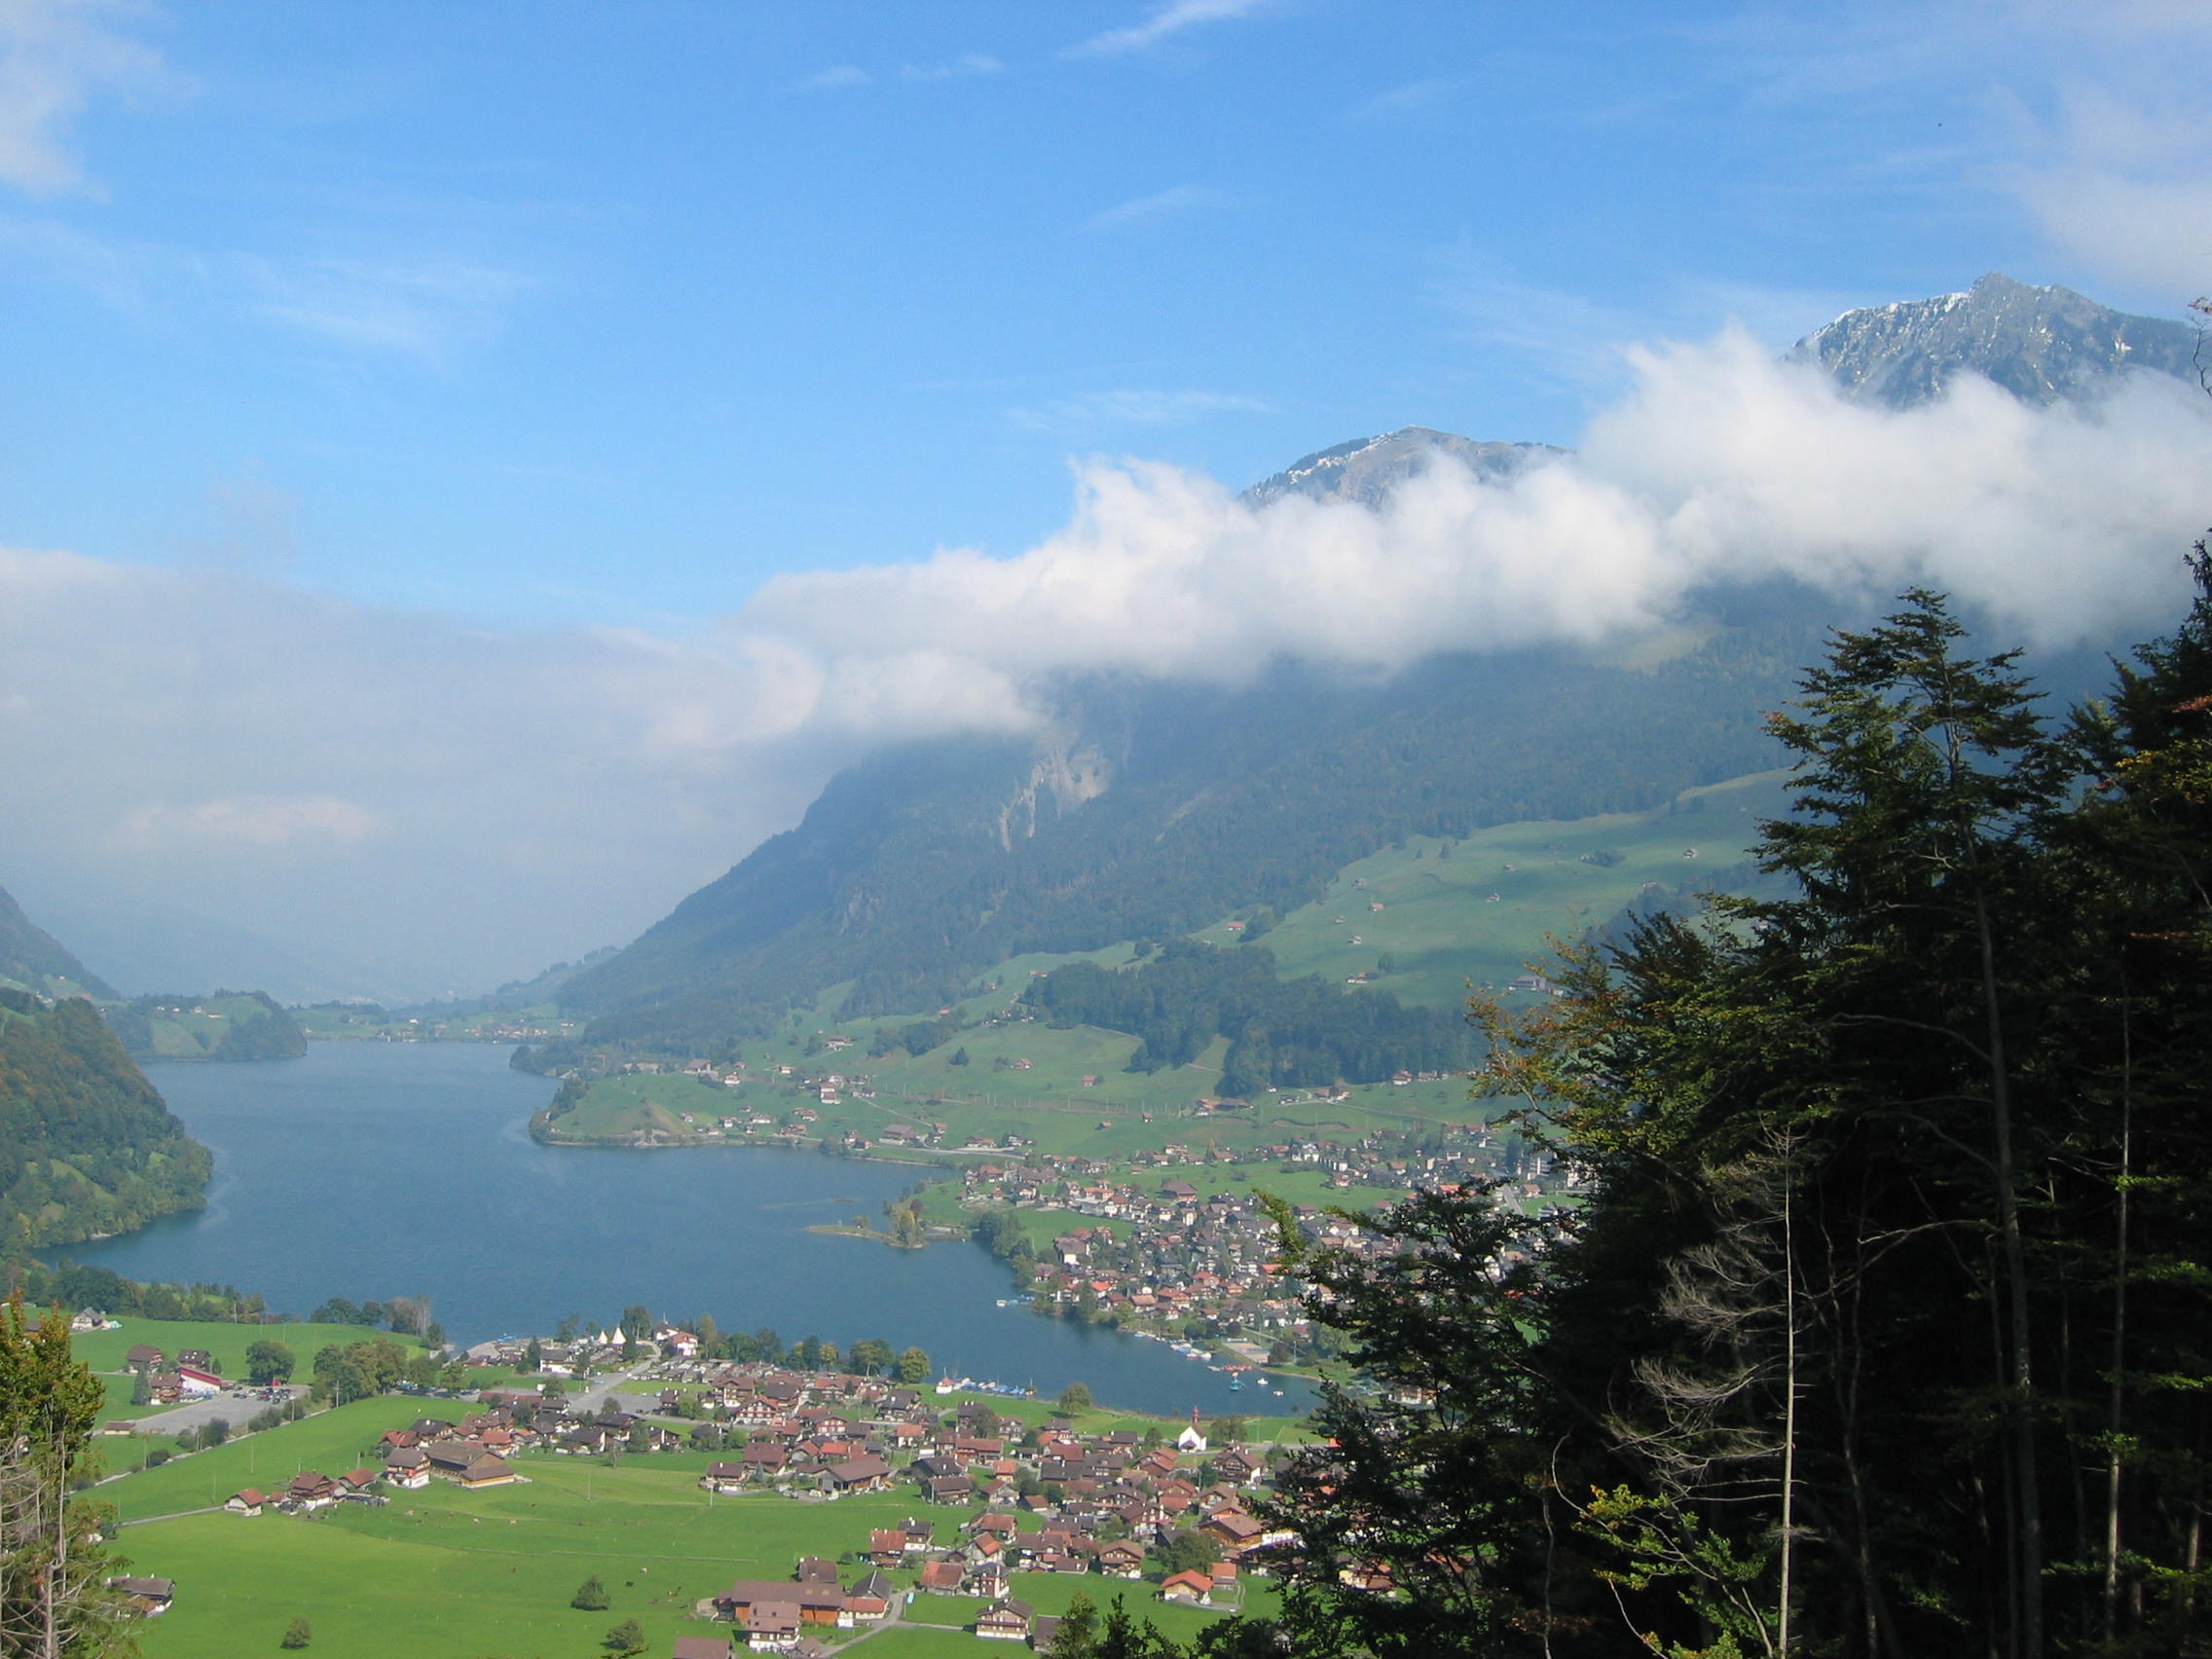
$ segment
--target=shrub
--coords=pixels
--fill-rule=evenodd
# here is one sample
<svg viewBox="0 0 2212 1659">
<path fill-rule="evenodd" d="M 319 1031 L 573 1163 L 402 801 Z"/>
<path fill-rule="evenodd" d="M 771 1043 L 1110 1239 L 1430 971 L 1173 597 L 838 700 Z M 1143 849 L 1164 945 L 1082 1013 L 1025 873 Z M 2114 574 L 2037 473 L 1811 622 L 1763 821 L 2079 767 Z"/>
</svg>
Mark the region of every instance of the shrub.
<svg viewBox="0 0 2212 1659">
<path fill-rule="evenodd" d="M 282 1649 L 293 1650 L 308 1648 L 312 1641 L 312 1626 L 305 1617 L 294 1616 L 290 1621 L 279 1645 Z"/>
<path fill-rule="evenodd" d="M 578 1587 L 571 1599 L 571 1606 L 582 1610 L 605 1610 L 610 1605 L 608 1594 L 602 1580 L 595 1574 L 586 1578 Z"/>
</svg>

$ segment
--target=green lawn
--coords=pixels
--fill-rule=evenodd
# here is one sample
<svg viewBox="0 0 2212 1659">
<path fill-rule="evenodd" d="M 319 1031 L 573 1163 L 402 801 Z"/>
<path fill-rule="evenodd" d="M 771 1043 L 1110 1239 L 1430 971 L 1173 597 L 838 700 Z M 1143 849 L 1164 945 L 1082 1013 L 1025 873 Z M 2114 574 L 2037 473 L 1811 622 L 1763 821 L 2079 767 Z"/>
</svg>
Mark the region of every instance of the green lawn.
<svg viewBox="0 0 2212 1659">
<path fill-rule="evenodd" d="M 238 1436 L 218 1448 L 176 1457 L 158 1468 L 145 1469 L 98 1489 L 100 1498 L 115 1503 L 125 1522 L 187 1511 L 222 1501 L 246 1485 L 268 1490 L 283 1484 L 304 1468 L 338 1476 L 366 1462 L 380 1462 L 371 1450 L 386 1429 L 404 1426 L 425 1414 L 455 1420 L 474 1408 L 468 1403 L 388 1396 L 360 1401 L 272 1430 Z M 124 1447 L 128 1442 L 108 1441 L 104 1448 Z"/>
<path fill-rule="evenodd" d="M 96 1373 L 122 1372 L 129 1348 L 141 1344 L 160 1348 L 172 1365 L 179 1351 L 197 1348 L 210 1352 L 225 1379 L 243 1379 L 246 1371 L 246 1350 L 251 1344 L 265 1340 L 279 1342 L 294 1351 L 302 1378 L 307 1374 L 315 1352 L 325 1346 L 350 1344 L 382 1334 L 411 1348 L 421 1346 L 412 1339 L 355 1326 L 303 1323 L 273 1325 L 225 1322 L 166 1321 L 124 1316 L 119 1330 L 75 1334 L 71 1343 L 75 1357 L 90 1364 Z"/>
<path fill-rule="evenodd" d="M 1385 953 L 1394 963 L 1377 983 L 1408 1003 L 1448 1008 L 1464 998 L 1466 982 L 1502 984 L 1551 954 L 1551 941 L 1604 923 L 1652 883 L 1670 890 L 1734 869 L 1739 880 L 1759 820 L 1787 815 L 1789 800 L 1779 771 L 1685 792 L 1675 803 L 1650 812 L 1494 827 L 1453 843 L 1418 836 L 1348 866 L 1332 880 L 1323 898 L 1286 916 L 1266 938 L 1284 977 L 1316 974 L 1339 979 L 1375 969 Z M 1198 936 L 1219 944 L 1235 941 L 1224 919 Z M 1585 854 L 1618 858 L 1612 865 L 1584 862 Z"/>
<path fill-rule="evenodd" d="M 973 1507 L 926 1509 L 909 1493 L 819 1503 L 759 1494 L 711 1499 L 695 1486 L 694 1458 L 630 1458 L 611 1468 L 599 1461 L 535 1456 L 517 1460 L 527 1482 L 469 1493 L 442 1482 L 375 1509 L 344 1505 L 312 1518 L 192 1513 L 245 1484 L 276 1485 L 301 1466 L 342 1472 L 383 1432 L 422 1411 L 415 1400 L 368 1400 L 109 1483 L 97 1494 L 118 1504 L 127 1522 L 117 1543 L 135 1570 L 178 1580 L 175 1608 L 142 1631 L 147 1659 L 214 1659 L 274 1646 L 294 1615 L 312 1622 L 314 1653 L 432 1659 L 584 1655 L 614 1622 L 636 1616 L 663 1654 L 675 1637 L 706 1630 L 688 1616 L 693 1604 L 739 1577 L 784 1577 L 802 1554 L 837 1558 L 864 1546 L 868 1530 L 918 1513 L 930 1516 L 947 1539 Z M 1163 1629 L 1185 1637 L 1213 1614 L 1155 1604 L 1151 1585 L 1017 1574 L 1014 1593 L 1046 1612 L 1060 1610 L 1079 1588 L 1103 1603 L 1118 1589 Z M 878 1639 L 871 1654 L 976 1652 L 973 1636 L 908 1629 Z M 567 1604 L 576 1586 L 596 1573 L 614 1603 L 605 1613 L 579 1613 Z M 932 1598 L 932 1611 L 963 1626 L 974 1620 L 977 1603 Z"/>
</svg>

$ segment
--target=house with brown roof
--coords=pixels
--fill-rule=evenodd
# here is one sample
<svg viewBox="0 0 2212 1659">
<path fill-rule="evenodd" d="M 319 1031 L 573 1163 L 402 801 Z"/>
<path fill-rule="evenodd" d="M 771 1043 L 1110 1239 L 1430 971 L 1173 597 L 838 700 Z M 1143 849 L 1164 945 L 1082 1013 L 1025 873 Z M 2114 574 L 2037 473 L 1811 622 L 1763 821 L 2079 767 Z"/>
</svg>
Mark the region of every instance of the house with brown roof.
<svg viewBox="0 0 2212 1659">
<path fill-rule="evenodd" d="M 427 1486 L 430 1474 L 428 1456 L 418 1447 L 408 1446 L 395 1449 L 387 1454 L 385 1464 L 385 1477 L 390 1484 L 403 1490 L 420 1490 Z"/>
<path fill-rule="evenodd" d="M 1193 1570 L 1185 1570 L 1170 1575 L 1163 1581 L 1160 1594 L 1161 1601 L 1189 1603 L 1203 1605 L 1210 1605 L 1213 1587 L 1211 1575 Z"/>
<path fill-rule="evenodd" d="M 886 1617 L 899 1593 L 889 1578 L 880 1571 L 870 1571 L 862 1577 L 846 1595 L 846 1608 L 856 1622 L 874 1623 Z"/>
<path fill-rule="evenodd" d="M 870 1562 L 879 1567 L 888 1567 L 900 1565 L 905 1553 L 906 1534 L 899 1529 L 870 1530 L 868 1554 Z"/>
<path fill-rule="evenodd" d="M 979 1615 L 975 1626 L 975 1634 L 982 1639 L 1021 1641 L 1028 1639 L 1035 1614 L 1031 1605 L 1008 1596 L 996 1602 Z"/>
<path fill-rule="evenodd" d="M 288 1484 L 281 1503 L 297 1509 L 310 1511 L 336 1503 L 339 1489 L 336 1481 L 315 1471 L 300 1471 Z"/>
<path fill-rule="evenodd" d="M 1232 1557 L 1260 1545 L 1264 1541 L 1265 1528 L 1249 1515 L 1234 1510 L 1222 1510 L 1209 1517 L 1198 1530 L 1212 1536 L 1221 1544 L 1224 1554 Z"/>
<path fill-rule="evenodd" d="M 801 1620 L 800 1608 L 796 1602 L 761 1602 L 751 1603 L 738 1619 L 748 1647 L 756 1651 L 770 1651 L 786 1646 L 797 1639 Z"/>
<path fill-rule="evenodd" d="M 263 1506 L 270 1500 L 267 1494 L 256 1489 L 250 1487 L 234 1493 L 223 1506 L 228 1512 L 249 1517 L 261 1515 Z"/>
<path fill-rule="evenodd" d="M 670 1659 L 731 1659 L 732 1653 L 731 1644 L 727 1640 L 719 1638 L 685 1638 L 676 1639 Z"/>
<path fill-rule="evenodd" d="M 719 1615 L 731 1617 L 751 1635 L 754 1627 L 746 1622 L 749 1615 L 756 1606 L 790 1607 L 793 1618 L 793 1634 L 799 1624 L 849 1627 L 852 1621 L 846 1609 L 846 1596 L 836 1581 L 739 1580 L 713 1600 Z"/>
<path fill-rule="evenodd" d="M 698 1483 L 702 1490 L 717 1493 L 727 1494 L 742 1491 L 748 1476 L 747 1464 L 717 1460 L 707 1466 Z"/>
<path fill-rule="evenodd" d="M 470 1490 L 512 1483 L 520 1478 L 514 1469 L 502 1459 L 489 1453 L 482 1453 L 454 1477 L 460 1486 Z"/>
<path fill-rule="evenodd" d="M 128 1600 L 138 1616 L 153 1617 L 166 1611 L 174 1599 L 175 1585 L 173 1580 L 163 1578 L 129 1576 L 117 1576 L 106 1579 L 106 1587 L 119 1593 Z"/>
<path fill-rule="evenodd" d="M 964 1585 L 967 1573 L 965 1565 L 957 1561 L 941 1561 L 923 1564 L 918 1583 L 920 1589 L 938 1593 L 958 1593 Z"/>
<path fill-rule="evenodd" d="M 1144 1551 L 1141 1546 L 1124 1539 L 1104 1545 L 1098 1552 L 1098 1567 L 1101 1573 L 1134 1579 L 1141 1575 L 1144 1560 Z"/>
<path fill-rule="evenodd" d="M 832 1464 L 828 1471 L 827 1478 L 830 1487 L 839 1493 L 887 1490 L 891 1482 L 892 1469 L 886 1460 L 873 1455 L 863 1455 Z"/>
</svg>

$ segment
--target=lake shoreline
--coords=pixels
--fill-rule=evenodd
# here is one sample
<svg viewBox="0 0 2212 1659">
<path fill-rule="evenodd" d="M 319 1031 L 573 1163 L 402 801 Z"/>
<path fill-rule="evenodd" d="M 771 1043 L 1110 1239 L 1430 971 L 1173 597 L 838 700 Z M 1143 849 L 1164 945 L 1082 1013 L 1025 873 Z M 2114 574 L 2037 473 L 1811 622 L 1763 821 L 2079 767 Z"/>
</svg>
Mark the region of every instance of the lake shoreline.
<svg viewBox="0 0 2212 1659">
<path fill-rule="evenodd" d="M 921 1346 L 942 1373 L 999 1378 L 1051 1394 L 1080 1380 L 1103 1402 L 1164 1415 L 1222 1414 L 1252 1402 L 1214 1374 L 1155 1343 L 1025 1312 L 1004 1265 L 980 1249 L 853 1251 L 832 1233 L 901 1198 L 922 1169 L 952 1171 L 959 1161 L 823 1154 L 818 1144 L 752 1144 L 737 1158 L 695 1145 L 686 1159 L 623 1156 L 655 1149 L 601 1144 L 579 1159 L 528 1133 L 557 1083 L 508 1068 L 498 1045 L 453 1042 L 318 1042 L 289 1065 L 174 1067 L 162 1080 L 172 1110 L 216 1157 L 203 1206 L 123 1235 L 39 1250 L 140 1280 L 250 1286 L 274 1309 L 305 1312 L 335 1297 L 428 1296 L 445 1330 L 461 1345 L 519 1331 L 552 1331 L 571 1313 L 609 1325 L 631 1304 L 682 1323 L 704 1312 L 720 1328 Z"/>
</svg>

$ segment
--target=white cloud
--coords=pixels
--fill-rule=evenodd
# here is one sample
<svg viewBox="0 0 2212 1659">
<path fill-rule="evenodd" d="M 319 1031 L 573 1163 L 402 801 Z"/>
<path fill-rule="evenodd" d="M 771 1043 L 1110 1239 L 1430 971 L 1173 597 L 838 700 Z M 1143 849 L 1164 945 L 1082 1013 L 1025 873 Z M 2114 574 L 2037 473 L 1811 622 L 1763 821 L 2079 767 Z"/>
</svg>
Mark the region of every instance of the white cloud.
<svg viewBox="0 0 2212 1659">
<path fill-rule="evenodd" d="M 1210 187 L 1195 184 L 1182 184 L 1103 209 L 1083 221 L 1085 230 L 1110 232 L 1133 229 L 1230 205 L 1234 200 L 1226 193 Z"/>
<path fill-rule="evenodd" d="M 75 124 L 96 98 L 112 95 L 127 100 L 182 93 L 190 84 L 166 66 L 160 54 L 117 25 L 145 19 L 148 9 L 119 0 L 0 0 L 0 180 L 38 198 L 97 190 L 85 171 L 73 142 Z"/>
<path fill-rule="evenodd" d="M 1009 411 L 1010 417 L 1018 424 L 1036 430 L 1086 430 L 1105 425 L 1174 426 L 1225 413 L 1271 413 L 1271 404 L 1246 396 L 1193 389 L 1173 390 L 1118 388 L 1088 393 Z"/>
<path fill-rule="evenodd" d="M 113 839 L 134 851 L 166 851 L 207 843 L 239 845 L 258 849 L 277 849 L 304 842 L 352 843 L 367 838 L 378 827 L 375 816 L 355 802 L 335 795 L 319 794 L 286 798 L 257 796 L 220 797 L 180 805 L 156 800 L 137 805 L 125 814 Z"/>
<path fill-rule="evenodd" d="M 532 284 L 519 274 L 464 260 L 387 260 L 323 257 L 280 259 L 245 255 L 237 262 L 254 297 L 253 309 L 263 319 L 351 349 L 409 356 L 426 363 L 441 363 L 457 350 L 498 334 L 511 306 Z"/>
<path fill-rule="evenodd" d="M 830 91 L 853 89 L 870 85 L 873 78 L 866 70 L 855 65 L 846 64 L 832 66 L 801 80 L 797 85 L 800 91 Z"/>
<path fill-rule="evenodd" d="M 985 55 L 970 53 L 943 63 L 928 65 L 903 64 L 900 73 L 903 79 L 920 82 L 934 82 L 995 75 L 1005 72 L 1006 66 L 1001 60 Z"/>
<path fill-rule="evenodd" d="M 2212 289 L 2212 121 L 2203 112 L 2198 86 L 2155 107 L 2118 99 L 2102 92 L 2080 93 L 2070 100 L 2061 119 L 2030 142 L 2031 161 L 2009 171 L 2009 184 L 2046 235 L 2087 269 L 2180 300 Z"/>
<path fill-rule="evenodd" d="M 1846 404 L 1816 375 L 1733 333 L 1629 353 L 1633 388 L 1591 424 L 1581 454 L 1493 486 L 1446 463 L 1404 485 L 1379 510 L 1290 496 L 1254 509 L 1214 480 L 1155 462 L 1086 465 L 1066 528 L 1012 559 L 953 548 L 906 563 L 779 577 L 736 613 L 681 635 L 598 629 L 495 634 L 437 615 L 348 605 L 259 576 L 128 565 L 61 553 L 0 552 L 0 835 L 24 882 L 196 902 L 297 949 L 418 964 L 416 983 L 492 982 L 637 931 L 798 812 L 830 771 L 873 742 L 954 731 L 1020 732 L 1037 719 L 1054 674 L 1091 668 L 1234 682 L 1284 655 L 1384 673 L 1435 651 L 1626 637 L 1668 621 L 1702 583 L 1788 573 L 1857 601 L 1927 579 L 1992 612 L 2008 634 L 2052 644 L 2150 634 L 2170 624 L 2183 592 L 2179 554 L 2202 528 L 2212 459 L 2212 405 L 2191 387 L 2145 376 L 2100 407 L 2031 409 L 1979 383 L 1903 415 Z"/>
<path fill-rule="evenodd" d="M 1274 8 L 1280 0 L 1162 0 L 1139 23 L 1102 32 L 1067 50 L 1070 57 L 1118 55 L 1145 50 L 1198 25 L 1242 18 Z"/>
<path fill-rule="evenodd" d="M 1632 352 L 1635 390 L 1593 423 L 1583 454 L 1498 487 L 1444 465 L 1402 487 L 1382 511 L 1289 497 L 1255 511 L 1213 481 L 1158 464 L 1090 465 L 1080 474 L 1078 512 L 1062 533 L 1012 560 L 950 549 L 917 564 L 779 577 L 735 621 L 814 653 L 833 685 L 842 667 L 927 645 L 1020 686 L 1057 668 L 1119 668 L 1170 676 L 1240 678 L 1284 653 L 1371 671 L 1396 668 L 1437 650 L 1603 637 L 1658 623 L 1695 587 L 1716 579 L 1788 573 L 1856 600 L 1931 579 L 2038 641 L 2062 644 L 2157 624 L 2179 593 L 2179 556 L 2204 511 L 2198 481 L 2212 471 L 2212 413 L 2192 387 L 2146 377 L 2095 410 L 2033 410 L 1977 382 L 1939 404 L 1899 415 L 1846 403 L 1813 370 L 1781 364 L 1749 336 L 1734 331 L 1708 343 Z"/>
<path fill-rule="evenodd" d="M 1458 77 L 1431 77 L 1418 80 L 1368 97 L 1351 106 L 1346 112 L 1346 118 L 1357 121 L 1397 122 L 1423 115 L 1446 100 L 1465 83 Z"/>
</svg>

